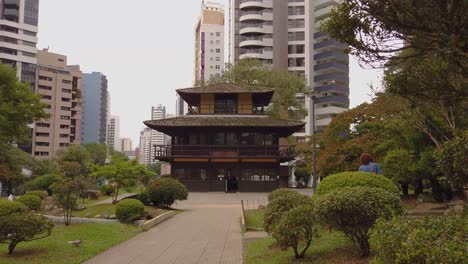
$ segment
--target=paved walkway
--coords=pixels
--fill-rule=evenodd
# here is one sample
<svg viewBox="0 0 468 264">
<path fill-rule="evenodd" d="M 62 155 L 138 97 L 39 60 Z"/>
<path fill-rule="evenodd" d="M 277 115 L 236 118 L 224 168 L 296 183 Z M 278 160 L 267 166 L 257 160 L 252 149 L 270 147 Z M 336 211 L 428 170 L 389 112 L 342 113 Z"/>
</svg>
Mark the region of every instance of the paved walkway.
<svg viewBox="0 0 468 264">
<path fill-rule="evenodd" d="M 265 199 L 267 194 L 251 193 L 234 194 L 216 193 L 190 193 L 189 200 L 178 203 L 175 207 L 186 211 L 162 223 L 154 228 L 135 237 L 100 254 L 86 263 L 91 264 L 176 264 L 206 264 L 210 263 L 237 264 L 242 264 L 242 235 L 240 227 L 240 199 Z"/>
</svg>

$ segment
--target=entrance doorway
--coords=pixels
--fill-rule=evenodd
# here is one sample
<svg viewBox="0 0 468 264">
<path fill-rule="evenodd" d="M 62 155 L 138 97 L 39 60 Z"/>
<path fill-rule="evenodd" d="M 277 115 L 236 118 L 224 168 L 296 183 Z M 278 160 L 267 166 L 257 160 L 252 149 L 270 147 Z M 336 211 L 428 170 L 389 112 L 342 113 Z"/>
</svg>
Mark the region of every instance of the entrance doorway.
<svg viewBox="0 0 468 264">
<path fill-rule="evenodd" d="M 239 186 L 239 180 L 237 176 L 233 173 L 233 169 L 229 168 L 218 169 L 218 175 L 223 175 L 225 180 L 225 191 L 228 192 L 238 192 Z"/>
</svg>

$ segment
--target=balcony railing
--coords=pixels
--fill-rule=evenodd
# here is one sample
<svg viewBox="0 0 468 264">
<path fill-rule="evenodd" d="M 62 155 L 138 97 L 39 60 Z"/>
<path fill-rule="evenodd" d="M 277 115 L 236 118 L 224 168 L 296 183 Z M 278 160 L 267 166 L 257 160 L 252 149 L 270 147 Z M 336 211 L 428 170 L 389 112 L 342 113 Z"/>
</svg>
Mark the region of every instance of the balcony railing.
<svg viewBox="0 0 468 264">
<path fill-rule="evenodd" d="M 224 104 L 204 104 L 202 105 L 190 105 L 188 109 L 188 115 L 205 114 L 225 114 L 229 115 L 238 114 L 263 114 L 265 110 L 265 106 L 261 105 L 243 104 L 228 105 Z"/>
<path fill-rule="evenodd" d="M 217 145 L 155 145 L 155 159 L 164 161 L 171 160 L 175 158 L 193 158 L 224 159 L 276 159 L 283 162 L 291 160 L 295 158 L 295 146 L 259 146 L 237 145 L 233 146 Z"/>
</svg>

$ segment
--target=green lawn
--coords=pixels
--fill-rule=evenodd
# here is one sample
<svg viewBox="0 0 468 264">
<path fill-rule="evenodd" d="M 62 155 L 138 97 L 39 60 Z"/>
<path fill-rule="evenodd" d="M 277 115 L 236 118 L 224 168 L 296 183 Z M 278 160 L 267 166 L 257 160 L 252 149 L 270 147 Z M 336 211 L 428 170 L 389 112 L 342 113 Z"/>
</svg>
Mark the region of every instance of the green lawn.
<svg viewBox="0 0 468 264">
<path fill-rule="evenodd" d="M 87 224 L 73 225 L 68 227 L 60 226 L 55 227 L 51 236 L 44 239 L 25 243 L 20 243 L 15 250 L 13 256 L 8 256 L 7 251 L 7 245 L 0 244 L 0 264 L 60 264 L 64 263 L 71 264 L 80 263 L 94 256 L 120 242 L 127 240 L 142 231 L 141 228 L 131 225 L 127 225 L 117 223 L 113 224 Z M 74 247 L 66 242 L 76 240 L 80 238 L 84 242 L 78 247 Z"/>
<path fill-rule="evenodd" d="M 261 209 L 257 210 L 246 210 L 245 213 L 245 223 L 247 228 L 259 229 L 263 229 L 264 214 L 265 210 L 266 209 Z"/>
<path fill-rule="evenodd" d="M 87 215 L 91 217 L 92 218 L 99 214 L 101 215 L 105 213 L 106 214 L 110 216 L 111 215 L 115 215 L 115 211 L 116 205 L 114 204 L 100 204 L 98 205 L 88 205 L 87 208 L 81 211 L 74 211 L 73 214 L 74 217 L 86 217 Z M 159 208 L 152 206 L 145 206 L 145 210 L 149 215 L 155 212 L 160 209 Z"/>
<path fill-rule="evenodd" d="M 354 264 L 369 263 L 368 259 L 359 258 L 351 245 L 351 243 L 343 234 L 334 231 L 330 233 L 329 231 L 324 229 L 321 233 L 321 237 L 313 241 L 307 252 L 305 260 L 295 261 L 293 251 L 290 247 L 288 250 L 283 251 L 274 246 L 274 239 L 270 238 L 261 239 L 247 244 L 246 249 L 246 264 L 273 264 L 296 263 L 325 264 L 343 264 L 347 263 Z"/>
</svg>

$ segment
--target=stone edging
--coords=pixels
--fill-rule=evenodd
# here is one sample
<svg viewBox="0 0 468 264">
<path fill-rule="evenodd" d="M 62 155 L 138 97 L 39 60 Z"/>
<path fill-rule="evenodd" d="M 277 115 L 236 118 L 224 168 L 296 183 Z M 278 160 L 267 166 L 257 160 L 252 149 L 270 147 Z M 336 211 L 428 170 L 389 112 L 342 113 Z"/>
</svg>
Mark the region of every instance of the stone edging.
<svg viewBox="0 0 468 264">
<path fill-rule="evenodd" d="M 244 211 L 241 207 L 241 230 L 242 232 L 246 232 L 246 225 L 245 220 Z"/>
<path fill-rule="evenodd" d="M 143 228 L 144 231 L 147 231 L 155 226 L 172 217 L 176 215 L 178 213 L 175 211 L 168 211 L 170 212 L 166 212 L 148 221 L 146 221 L 140 224 L 139 226 Z"/>
<path fill-rule="evenodd" d="M 71 224 L 79 224 L 98 223 L 116 223 L 117 221 L 118 220 L 108 219 L 86 218 L 82 218 L 72 217 L 71 220 Z M 63 223 L 65 222 L 64 217 L 53 216 L 47 215 L 42 215 L 44 216 L 50 220 L 55 223 Z"/>
</svg>

